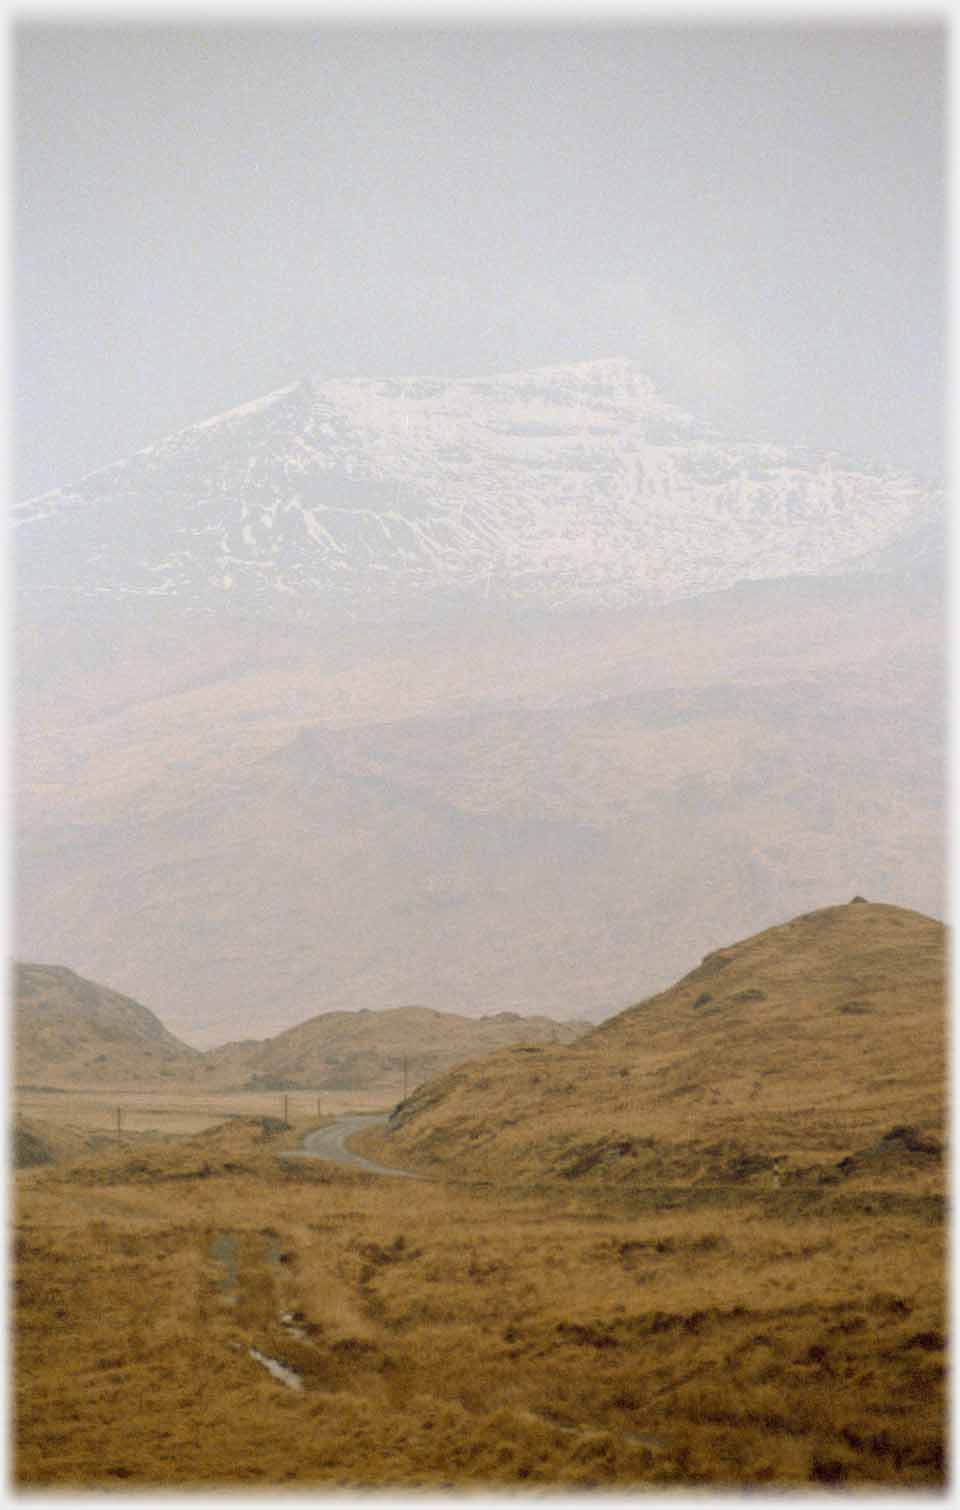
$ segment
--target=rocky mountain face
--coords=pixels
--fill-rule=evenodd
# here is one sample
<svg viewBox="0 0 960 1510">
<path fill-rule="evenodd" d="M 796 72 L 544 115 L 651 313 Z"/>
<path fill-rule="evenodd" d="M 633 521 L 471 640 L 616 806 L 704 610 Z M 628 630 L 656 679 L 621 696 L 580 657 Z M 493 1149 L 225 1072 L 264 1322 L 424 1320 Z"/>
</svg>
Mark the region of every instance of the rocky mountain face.
<svg viewBox="0 0 960 1510">
<path fill-rule="evenodd" d="M 432 604 L 510 602 L 545 608 L 650 605 L 753 580 L 836 570 L 910 535 L 937 512 L 938 500 L 903 473 L 870 471 L 834 455 L 729 439 L 665 401 L 634 363 L 618 358 L 479 379 L 307 380 L 189 427 L 70 486 L 21 504 L 16 511 L 20 587 L 32 599 L 170 597 L 208 610 L 217 600 L 310 613 L 322 607 L 362 617 L 421 613 Z"/>
<path fill-rule="evenodd" d="M 392 1009 L 405 1002 L 473 1017 L 504 1011 L 596 1020 L 690 968 L 691 953 L 857 891 L 936 915 L 944 909 L 944 695 L 940 501 L 910 480 L 783 448 L 727 442 L 664 402 L 630 363 L 601 361 L 480 381 L 307 382 L 182 432 L 113 467 L 18 508 L 16 947 L 20 957 L 59 959 L 150 1004 L 179 1035 L 200 1046 L 277 1033 L 321 1012 Z"/>
</svg>

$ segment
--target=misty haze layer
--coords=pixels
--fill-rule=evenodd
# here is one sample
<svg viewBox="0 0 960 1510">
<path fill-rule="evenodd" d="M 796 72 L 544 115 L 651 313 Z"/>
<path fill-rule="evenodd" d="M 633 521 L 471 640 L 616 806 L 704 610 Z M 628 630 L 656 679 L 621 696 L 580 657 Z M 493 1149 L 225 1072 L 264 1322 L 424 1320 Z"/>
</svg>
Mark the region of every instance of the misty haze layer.
<svg viewBox="0 0 960 1510">
<path fill-rule="evenodd" d="M 149 1003 L 176 1032 L 199 1044 L 275 1031 L 324 1010 L 420 1004 L 444 1010 L 602 1016 L 689 967 L 695 949 L 857 891 L 933 913 L 942 908 L 942 593 L 938 568 L 942 502 L 901 473 L 871 474 L 837 458 L 727 440 L 664 401 L 633 365 L 616 360 L 452 385 L 440 380 L 306 383 L 202 424 L 19 510 L 22 582 L 18 953 L 61 962 Z"/>
</svg>

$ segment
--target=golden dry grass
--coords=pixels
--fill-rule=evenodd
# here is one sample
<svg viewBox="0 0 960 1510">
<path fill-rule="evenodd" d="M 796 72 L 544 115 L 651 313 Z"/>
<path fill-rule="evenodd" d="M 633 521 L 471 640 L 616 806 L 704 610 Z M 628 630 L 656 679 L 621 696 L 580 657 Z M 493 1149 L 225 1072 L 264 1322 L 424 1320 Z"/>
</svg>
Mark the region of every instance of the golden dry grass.
<svg viewBox="0 0 960 1510">
<path fill-rule="evenodd" d="M 702 1189 L 669 1210 L 617 1190 L 592 1193 L 385 1180 L 320 1164 L 280 1164 L 256 1124 L 232 1124 L 178 1145 L 134 1146 L 19 1175 L 16 1205 L 15 1477 L 30 1487 L 391 1486 L 604 1486 L 814 1484 L 933 1486 L 943 1474 L 943 1240 L 935 1205 L 900 1198 L 888 1208 L 863 1178 L 800 1209 L 789 1192 L 740 1191 L 721 1205 Z M 249 1355 L 251 1345 L 301 1372 L 303 1391 L 287 1390 Z"/>
</svg>

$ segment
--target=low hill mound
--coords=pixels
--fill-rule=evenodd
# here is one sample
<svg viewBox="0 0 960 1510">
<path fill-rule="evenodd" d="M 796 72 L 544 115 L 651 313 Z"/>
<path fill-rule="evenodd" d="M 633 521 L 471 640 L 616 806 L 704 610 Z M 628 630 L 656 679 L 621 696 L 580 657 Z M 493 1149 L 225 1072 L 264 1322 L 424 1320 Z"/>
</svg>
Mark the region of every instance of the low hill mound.
<svg viewBox="0 0 960 1510">
<path fill-rule="evenodd" d="M 84 978 L 65 967 L 17 963 L 13 983 L 15 1076 L 18 1086 L 128 1086 L 133 1082 L 154 1083 L 191 1074 L 202 1055 L 173 1036 L 150 1010 L 130 998 Z"/>
<path fill-rule="evenodd" d="M 391 1009 L 330 1012 L 319 1015 L 269 1039 L 228 1044 L 205 1053 L 202 1073 L 207 1086 L 272 1090 L 297 1089 L 382 1089 L 398 1097 L 406 1060 L 407 1085 L 411 1087 L 450 1070 L 454 1065 L 517 1043 L 540 1045 L 572 1043 L 589 1028 L 586 1022 L 557 1022 L 542 1016 L 526 1017 L 507 1012 L 476 1019 L 417 1006 Z"/>
<path fill-rule="evenodd" d="M 102 1134 L 39 1119 L 17 1116 L 12 1130 L 9 1150 L 12 1166 L 17 1169 L 26 1169 L 44 1165 L 68 1163 L 100 1149 L 113 1146 L 115 1140 Z"/>
<path fill-rule="evenodd" d="M 425 1168 L 437 1162 L 475 1176 L 636 1183 L 833 1181 L 868 1168 L 874 1181 L 909 1168 L 912 1183 L 934 1187 L 940 1179 L 945 1097 L 945 928 L 915 911 L 860 900 L 810 913 L 712 953 L 671 988 L 618 1014 L 568 1047 L 514 1047 L 424 1086 L 398 1108 L 387 1131 L 367 1134 L 366 1146 L 382 1158 Z"/>
</svg>

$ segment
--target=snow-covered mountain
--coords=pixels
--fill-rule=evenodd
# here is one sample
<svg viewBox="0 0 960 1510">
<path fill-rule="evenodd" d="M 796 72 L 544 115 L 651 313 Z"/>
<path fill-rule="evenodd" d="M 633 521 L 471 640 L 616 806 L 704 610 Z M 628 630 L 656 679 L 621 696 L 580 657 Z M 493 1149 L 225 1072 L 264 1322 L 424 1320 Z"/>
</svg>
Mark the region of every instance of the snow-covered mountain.
<svg viewBox="0 0 960 1510">
<path fill-rule="evenodd" d="M 361 614 L 431 598 L 507 598 L 540 607 L 651 605 L 752 580 L 864 567 L 936 517 L 938 499 L 909 476 L 890 470 L 871 472 L 831 454 L 731 440 L 661 399 L 648 378 L 628 359 L 609 359 L 476 379 L 306 380 L 192 426 L 77 482 L 16 507 L 18 578 L 27 595 L 175 596 L 207 605 L 222 593 L 235 602 L 338 604 Z"/>
</svg>

